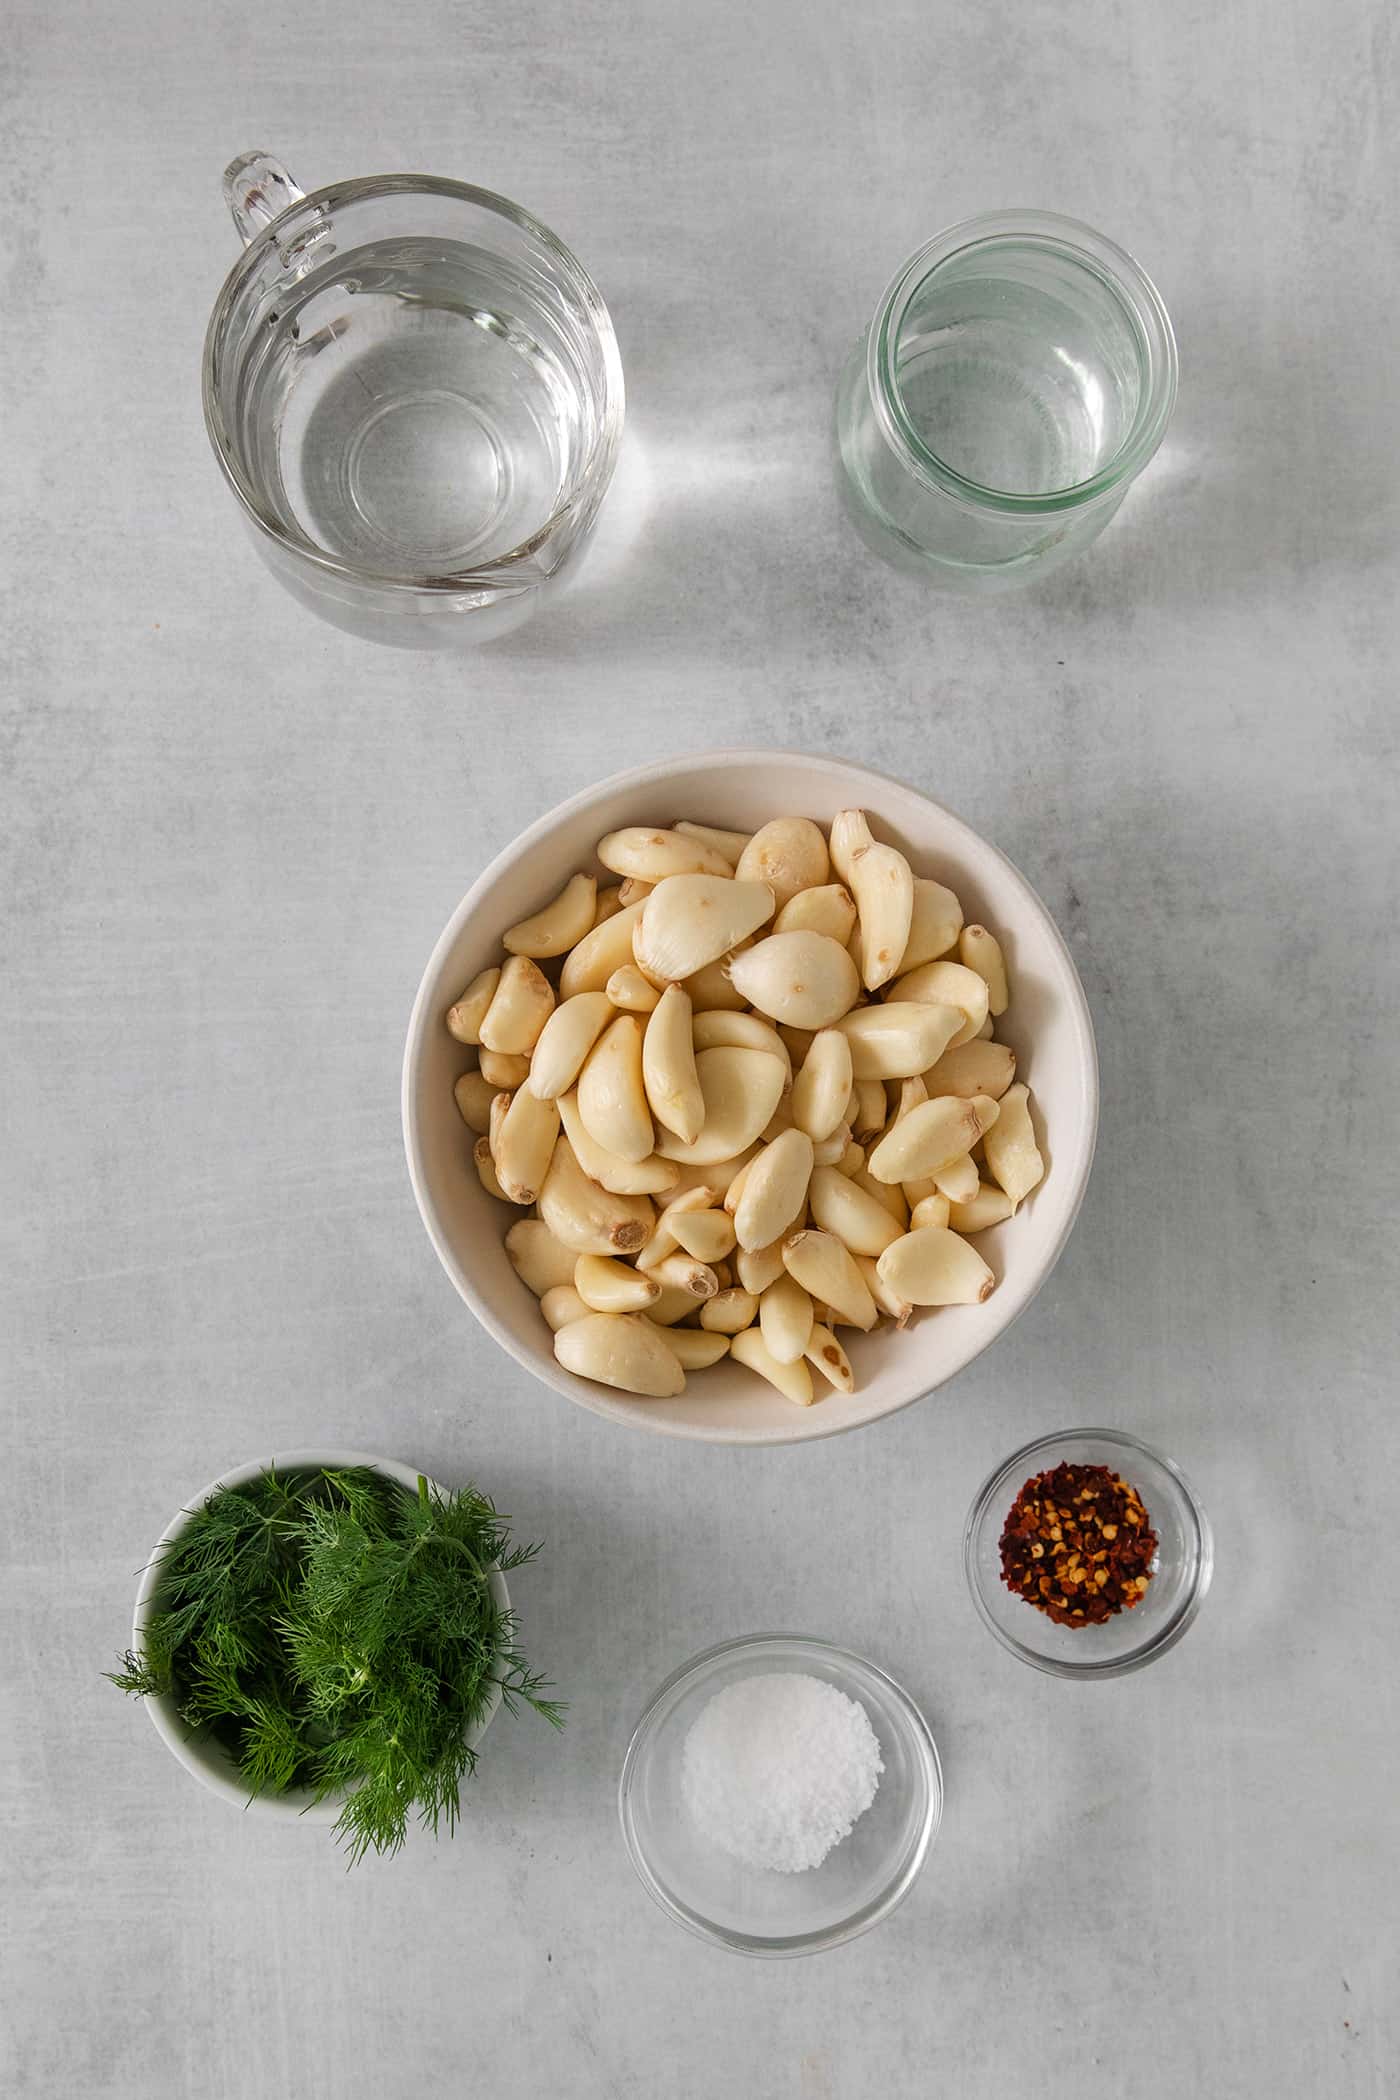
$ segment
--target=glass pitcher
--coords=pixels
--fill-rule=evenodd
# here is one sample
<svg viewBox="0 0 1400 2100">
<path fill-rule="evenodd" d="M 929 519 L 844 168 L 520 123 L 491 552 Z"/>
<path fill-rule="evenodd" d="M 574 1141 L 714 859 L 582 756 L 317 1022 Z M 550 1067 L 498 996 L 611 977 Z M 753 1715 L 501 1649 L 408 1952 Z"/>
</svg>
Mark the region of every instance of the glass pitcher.
<svg viewBox="0 0 1400 2100">
<path fill-rule="evenodd" d="M 264 562 L 306 607 L 362 637 L 425 649 L 477 643 L 515 628 L 552 594 L 589 533 L 614 470 L 624 417 L 623 373 L 604 299 L 578 261 L 547 227 L 507 199 L 460 183 L 418 175 L 373 176 L 303 194 L 278 160 L 260 152 L 237 159 L 224 175 L 225 196 L 246 249 L 227 278 L 210 318 L 203 356 L 203 402 L 209 436 Z"/>
</svg>

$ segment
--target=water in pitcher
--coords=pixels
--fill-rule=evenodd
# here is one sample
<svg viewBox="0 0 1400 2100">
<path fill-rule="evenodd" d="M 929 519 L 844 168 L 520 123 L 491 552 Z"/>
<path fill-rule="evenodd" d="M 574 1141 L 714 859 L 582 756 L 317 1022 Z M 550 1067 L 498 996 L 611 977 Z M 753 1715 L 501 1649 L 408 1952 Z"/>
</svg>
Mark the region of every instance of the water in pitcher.
<svg viewBox="0 0 1400 2100">
<path fill-rule="evenodd" d="M 999 242 L 986 254 L 935 272 L 914 294 L 899 333 L 894 365 L 898 390 L 916 434 L 945 465 L 981 487 L 1017 495 L 1040 495 L 1085 483 L 1112 459 L 1133 423 L 1142 384 L 1137 339 L 1130 317 L 1110 285 L 1032 249 Z"/>
<path fill-rule="evenodd" d="M 588 390 L 543 289 L 484 249 L 441 239 L 396 238 L 362 247 L 324 263 L 280 300 L 245 371 L 240 408 L 247 460 L 262 499 L 285 526 L 347 563 L 399 579 L 457 573 L 489 562 L 524 543 L 548 521 L 593 439 Z"/>
</svg>

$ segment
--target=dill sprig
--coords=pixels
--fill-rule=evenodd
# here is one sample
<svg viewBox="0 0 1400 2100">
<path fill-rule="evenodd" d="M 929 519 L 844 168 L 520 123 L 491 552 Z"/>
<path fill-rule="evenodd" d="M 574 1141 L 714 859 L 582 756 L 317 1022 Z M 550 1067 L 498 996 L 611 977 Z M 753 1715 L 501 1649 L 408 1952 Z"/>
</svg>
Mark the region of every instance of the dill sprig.
<svg viewBox="0 0 1400 2100">
<path fill-rule="evenodd" d="M 563 1711 L 518 1649 L 515 1613 L 498 1609 L 488 1582 L 493 1566 L 507 1573 L 535 1558 L 537 1546 L 510 1545 L 508 1521 L 473 1487 L 443 1497 L 420 1477 L 416 1496 L 368 1468 L 282 1476 L 270 1469 L 249 1484 L 217 1493 L 196 1513 L 162 1558 L 156 1607 L 144 1630 L 142 1654 L 127 1653 L 110 1681 L 132 1695 L 169 1694 L 189 1729 L 210 1734 L 226 1748 L 253 1794 L 305 1789 L 318 1799 L 345 1797 L 336 1827 L 353 1863 L 370 1850 L 393 1854 L 403 1845 L 411 1814 L 434 1832 L 456 1829 L 461 1789 L 477 1762 L 466 1738 L 498 1691 L 511 1711 L 528 1704 L 557 1727 Z"/>
</svg>

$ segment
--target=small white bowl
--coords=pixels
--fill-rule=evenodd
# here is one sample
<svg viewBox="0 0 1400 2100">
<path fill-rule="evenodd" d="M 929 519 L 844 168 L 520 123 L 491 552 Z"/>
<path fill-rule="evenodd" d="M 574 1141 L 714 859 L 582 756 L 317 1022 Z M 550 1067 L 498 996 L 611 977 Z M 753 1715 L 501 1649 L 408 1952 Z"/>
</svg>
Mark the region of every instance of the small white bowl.
<svg viewBox="0 0 1400 2100">
<path fill-rule="evenodd" d="M 425 1226 L 448 1275 L 481 1323 L 507 1351 L 545 1383 L 601 1416 L 675 1436 L 720 1443 L 785 1444 L 839 1433 L 893 1413 L 948 1381 L 1001 1334 L 1036 1294 L 1067 1242 L 1088 1180 L 1097 1127 L 1098 1074 L 1089 1009 L 1069 951 L 1041 900 L 1006 857 L 945 808 L 907 786 L 842 760 L 786 751 L 738 750 L 671 759 L 618 775 L 583 792 L 531 826 L 484 871 L 458 906 L 432 953 L 412 1012 L 403 1068 L 402 1113 L 410 1177 Z M 1017 1216 L 977 1239 L 1000 1282 L 985 1304 L 921 1314 L 907 1331 L 841 1332 L 858 1381 L 855 1394 L 826 1393 L 810 1408 L 796 1408 L 756 1375 L 729 1360 L 689 1378 L 685 1393 L 673 1399 L 641 1399 L 577 1378 L 559 1366 L 537 1302 L 514 1273 L 502 1241 L 514 1213 L 484 1193 L 472 1163 L 472 1141 L 454 1104 L 453 1084 L 472 1056 L 446 1033 L 443 1015 L 469 980 L 500 957 L 503 931 L 547 902 L 578 869 L 597 871 L 595 842 L 612 829 L 684 819 L 749 832 L 773 816 L 804 814 L 823 824 L 850 805 L 867 809 L 876 833 L 904 849 L 917 872 L 941 879 L 958 892 L 967 917 L 987 923 L 1003 944 L 1012 981 L 1012 1005 L 996 1033 L 1016 1050 L 1019 1074 L 1030 1084 L 1048 1174 Z"/>
<path fill-rule="evenodd" d="M 343 1795 L 328 1796 L 318 1803 L 310 1790 L 296 1789 L 277 1795 L 251 1795 L 228 1752 L 213 1737 L 192 1734 L 169 1695 L 146 1695 L 142 1701 L 160 1737 L 183 1768 L 209 1790 L 231 1805 L 263 1817 L 333 1825 L 342 1810 Z M 348 1450 L 297 1450 L 229 1469 L 198 1492 L 165 1528 L 144 1569 L 135 1605 L 132 1645 L 138 1656 L 143 1652 L 145 1629 L 156 1602 L 163 1555 L 188 1525 L 192 1515 L 220 1491 L 245 1485 L 273 1466 L 285 1474 L 323 1469 L 370 1468 L 416 1494 L 419 1470 L 385 1459 Z M 469 1746 L 476 1748 L 500 1705 L 498 1686 L 482 1719 L 469 1731 Z M 508 1588 L 499 1569 L 491 1570 L 491 1593 L 500 1611 L 509 1610 Z M 429 1487 L 445 1492 L 429 1479 Z"/>
</svg>

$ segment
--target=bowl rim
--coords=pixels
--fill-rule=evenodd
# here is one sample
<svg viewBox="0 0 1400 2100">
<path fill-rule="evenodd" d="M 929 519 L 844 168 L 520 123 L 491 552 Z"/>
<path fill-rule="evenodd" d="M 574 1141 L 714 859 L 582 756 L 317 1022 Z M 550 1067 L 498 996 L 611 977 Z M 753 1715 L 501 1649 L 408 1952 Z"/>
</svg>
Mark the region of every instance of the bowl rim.
<svg viewBox="0 0 1400 2100">
<path fill-rule="evenodd" d="M 652 1902 L 692 1935 L 736 1953 L 760 1958 L 779 1959 L 820 1952 L 856 1938 L 893 1913 L 909 1894 L 941 1829 L 945 1792 L 941 1762 L 932 1729 L 913 1697 L 883 1668 L 855 1650 L 816 1636 L 776 1630 L 733 1637 L 699 1652 L 670 1673 L 645 1704 L 629 1740 L 618 1781 L 617 1806 L 623 1841 L 633 1868 Z M 878 1679 L 905 1721 L 916 1746 L 927 1787 L 927 1803 L 918 1833 L 883 1890 L 840 1923 L 809 1933 L 766 1937 L 730 1932 L 679 1901 L 656 1876 L 637 1837 L 630 1801 L 642 1752 L 661 1706 L 678 1687 L 723 1656 L 775 1648 L 804 1651 L 816 1659 L 832 1659 Z"/>
<path fill-rule="evenodd" d="M 495 855 L 458 903 L 432 949 L 413 1001 L 401 1070 L 400 1111 L 409 1176 L 419 1213 L 442 1267 L 481 1326 L 522 1367 L 569 1400 L 613 1422 L 685 1441 L 756 1447 L 796 1444 L 848 1433 L 903 1411 L 949 1382 L 1006 1333 L 1037 1296 L 1058 1263 L 1077 1221 L 1095 1156 L 1100 1100 L 1098 1058 L 1091 1013 L 1073 956 L 1047 905 L 1011 858 L 940 801 L 892 775 L 839 756 L 784 747 L 725 747 L 664 758 L 610 775 L 571 796 L 535 820 Z M 869 783 L 876 791 L 892 788 L 925 804 L 952 836 L 1000 862 L 1029 899 L 1065 969 L 1085 1110 L 1086 1141 L 1081 1159 L 1061 1171 L 1072 1176 L 1062 1225 L 1034 1281 L 995 1293 L 995 1324 L 979 1335 L 972 1330 L 939 1379 L 854 1420 L 828 1415 L 821 1406 L 795 1411 L 792 1425 L 752 1430 L 679 1423 L 565 1373 L 550 1356 L 535 1356 L 522 1347 L 459 1261 L 431 1198 L 415 1103 L 416 1074 L 436 1012 L 432 992 L 451 949 L 498 879 L 567 821 L 614 794 L 678 781 L 715 768 L 748 768 L 790 760 L 846 782 Z"/>
<path fill-rule="evenodd" d="M 963 1561 L 968 1587 L 980 1618 L 1000 1643 L 1022 1661 L 1049 1675 L 1083 1681 L 1103 1680 L 1128 1674 L 1145 1667 L 1177 1644 L 1194 1621 L 1209 1590 L 1214 1572 L 1214 1537 L 1205 1509 L 1177 1462 L 1129 1431 L 1093 1425 L 1061 1429 L 1036 1437 L 1009 1454 L 984 1480 L 970 1507 L 963 1533 Z M 1161 1469 L 1174 1483 L 1194 1530 L 1194 1569 L 1189 1587 L 1166 1624 L 1120 1655 L 1081 1660 L 1049 1654 L 1021 1641 L 998 1622 L 985 1600 L 977 1566 L 976 1539 L 982 1523 L 1012 1476 L 1025 1467 L 1035 1470 L 1037 1461 L 1054 1448 L 1079 1440 L 1092 1440 L 1139 1454 Z"/>
<path fill-rule="evenodd" d="M 373 1469 L 413 1493 L 421 1476 L 441 1496 L 450 1492 L 422 1469 L 368 1453 L 334 1447 L 317 1446 L 293 1449 L 227 1468 L 189 1499 L 165 1526 L 141 1571 L 132 1622 L 132 1646 L 138 1655 L 159 1587 L 161 1558 L 198 1510 L 219 1491 L 244 1484 L 275 1466 L 284 1472 L 359 1467 Z M 247 1813 L 280 1820 L 326 1825 L 338 1820 L 344 1796 L 336 1794 L 318 1802 L 306 1788 L 277 1795 L 250 1794 L 229 1760 L 224 1768 L 192 1753 L 193 1734 L 180 1717 L 169 1693 L 146 1694 L 142 1701 L 161 1740 L 185 1771 L 213 1794 Z M 502 1695 L 498 1684 L 479 1723 L 469 1733 L 472 1748 L 481 1740 L 500 1707 Z M 510 1609 L 509 1592 L 499 1567 L 491 1570 L 491 1594 L 502 1612 Z"/>
</svg>

